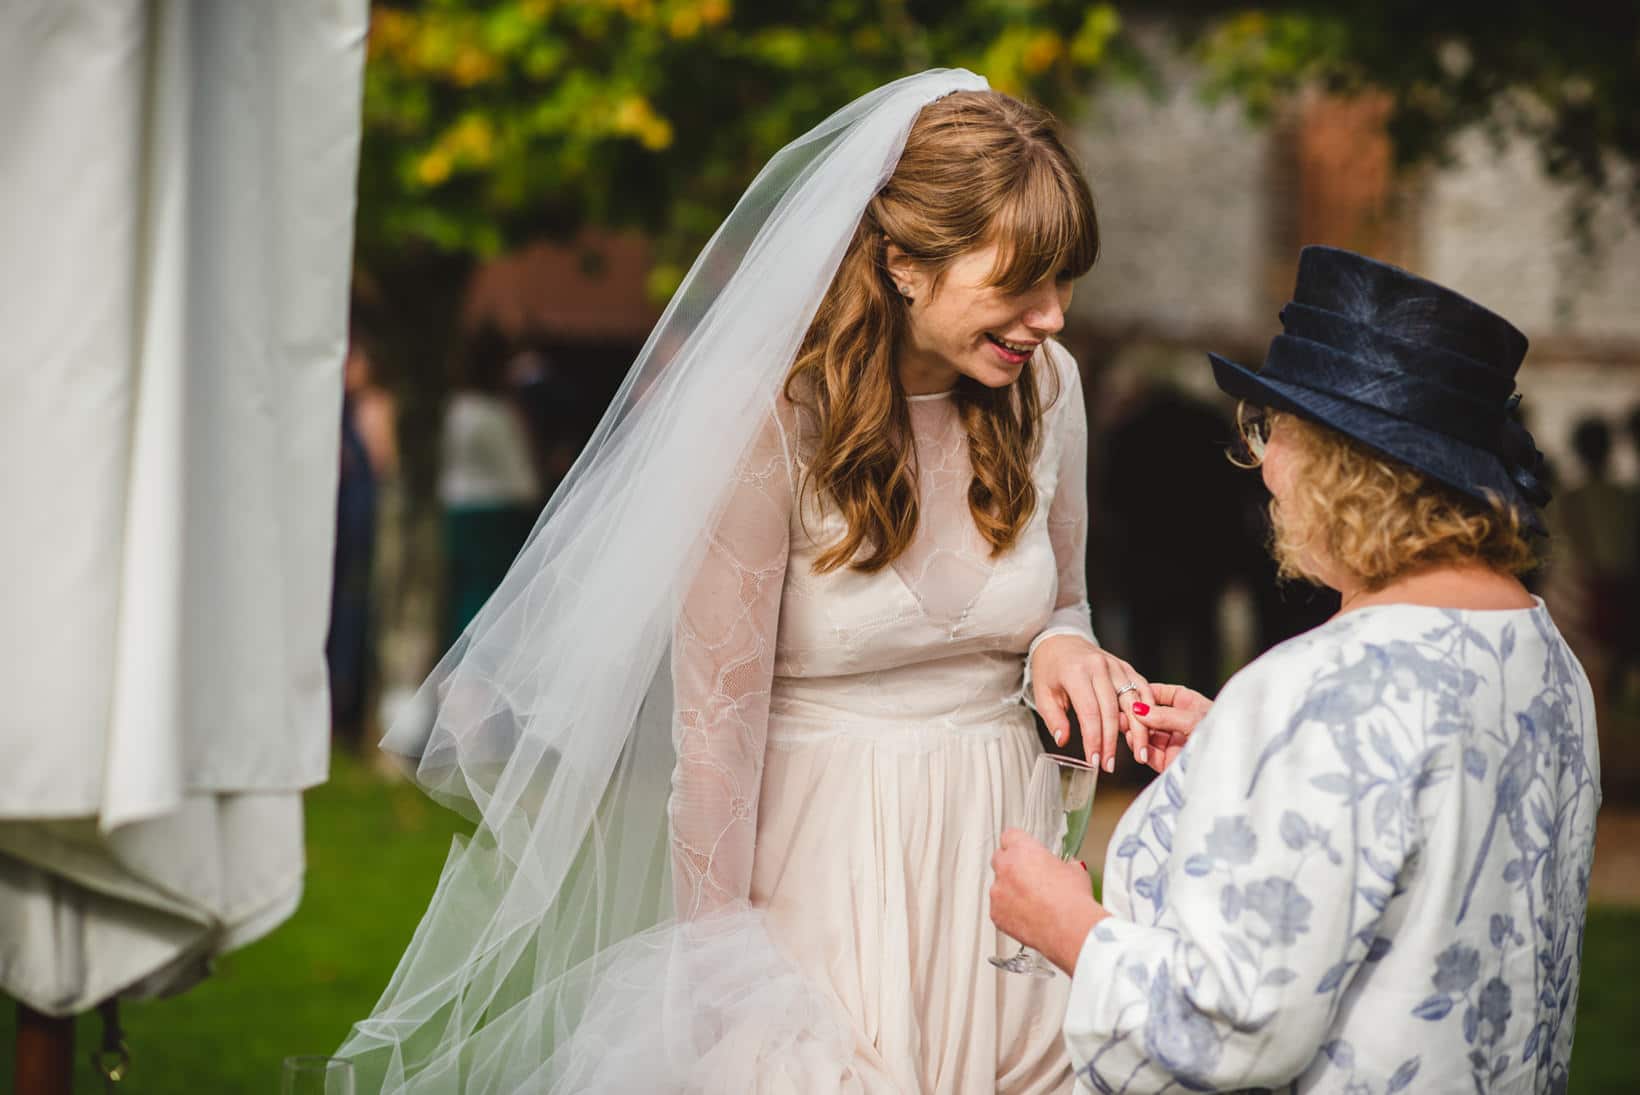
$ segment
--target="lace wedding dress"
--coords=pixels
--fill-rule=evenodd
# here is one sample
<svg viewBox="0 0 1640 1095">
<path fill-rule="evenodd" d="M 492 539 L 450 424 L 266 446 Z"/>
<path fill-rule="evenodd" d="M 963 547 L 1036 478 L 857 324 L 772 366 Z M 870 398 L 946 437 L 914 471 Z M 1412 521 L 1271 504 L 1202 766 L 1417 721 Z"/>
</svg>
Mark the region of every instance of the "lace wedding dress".
<svg viewBox="0 0 1640 1095">
<path fill-rule="evenodd" d="M 673 656 L 678 763 L 671 806 L 675 899 L 680 920 L 704 922 L 747 901 L 762 913 L 775 946 L 820 992 L 852 1034 L 852 1061 L 839 1081 L 778 1077 L 779 1090 L 890 1092 L 1052 1092 L 1072 1090 L 1073 1079 L 1059 1033 L 1069 984 L 999 973 L 985 959 L 1014 948 L 988 921 L 989 862 L 999 832 L 1020 820 L 1029 771 L 1039 747 L 1021 689 L 1027 651 L 1040 636 L 1067 631 L 1091 636 L 1084 576 L 1086 426 L 1077 369 L 1064 349 L 1049 343 L 1038 362 L 1047 411 L 1035 478 L 1039 504 L 1015 547 L 994 559 L 969 514 L 967 437 L 950 394 L 912 397 L 910 412 L 921 493 L 920 524 L 910 550 L 875 575 L 845 568 L 817 575 L 812 563 L 843 531 L 842 517 L 801 489 L 806 435 L 802 413 L 784 404 L 754 445 L 680 614 Z M 759 1074 L 762 1091 L 777 1082 Z"/>
</svg>

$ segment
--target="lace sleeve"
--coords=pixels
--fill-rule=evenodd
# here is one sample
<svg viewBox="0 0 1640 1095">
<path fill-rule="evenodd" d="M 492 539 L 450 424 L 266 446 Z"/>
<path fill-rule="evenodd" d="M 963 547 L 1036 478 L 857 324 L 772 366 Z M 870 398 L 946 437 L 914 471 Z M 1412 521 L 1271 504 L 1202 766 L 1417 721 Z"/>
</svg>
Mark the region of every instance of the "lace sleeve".
<svg viewBox="0 0 1640 1095">
<path fill-rule="evenodd" d="M 1087 593 L 1085 557 L 1088 531 L 1087 468 L 1088 441 L 1086 412 L 1078 369 L 1066 350 L 1053 344 L 1053 360 L 1059 368 L 1061 394 L 1052 411 L 1060 436 L 1057 481 L 1046 519 L 1057 568 L 1058 582 L 1054 610 L 1045 627 L 1030 644 L 1030 655 L 1043 640 L 1056 635 L 1077 634 L 1095 642 Z"/>
<path fill-rule="evenodd" d="M 1030 709 L 1036 710 L 1031 665 L 1037 646 L 1053 636 L 1073 634 L 1098 644 L 1092 628 L 1086 578 L 1086 548 L 1088 529 L 1087 478 L 1087 417 L 1078 367 L 1069 354 L 1055 343 L 1048 344 L 1055 353 L 1050 359 L 1059 369 L 1061 393 L 1052 410 L 1060 437 L 1058 477 L 1046 520 L 1057 569 L 1057 592 L 1053 611 L 1044 628 L 1032 639 L 1026 655 L 1021 698 Z"/>
<path fill-rule="evenodd" d="M 675 902 L 679 919 L 696 919 L 748 897 L 780 602 L 789 552 L 789 522 L 794 490 L 785 432 L 773 416 L 741 462 L 732 492 L 713 530 L 702 566 L 684 595 L 675 629 L 672 657 L 674 688 L 674 740 L 677 756 L 669 805 Z"/>
</svg>

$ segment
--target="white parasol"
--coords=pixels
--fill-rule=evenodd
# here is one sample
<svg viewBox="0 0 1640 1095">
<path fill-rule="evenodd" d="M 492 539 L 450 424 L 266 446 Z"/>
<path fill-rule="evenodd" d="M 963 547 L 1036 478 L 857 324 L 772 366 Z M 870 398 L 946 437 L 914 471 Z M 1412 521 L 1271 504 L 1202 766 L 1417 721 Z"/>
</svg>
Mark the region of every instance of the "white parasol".
<svg viewBox="0 0 1640 1095">
<path fill-rule="evenodd" d="M 327 777 L 329 707 L 323 657 L 334 530 L 341 392 L 367 3 L 363 0 L 287 0 L 259 5 L 173 0 L 22 0 L 0 13 L 0 523 L 0 890 L 0 988 L 41 1013 L 66 1016 L 112 997 L 179 991 L 205 974 L 210 957 L 270 931 L 297 907 L 303 875 L 301 791 Z"/>
</svg>

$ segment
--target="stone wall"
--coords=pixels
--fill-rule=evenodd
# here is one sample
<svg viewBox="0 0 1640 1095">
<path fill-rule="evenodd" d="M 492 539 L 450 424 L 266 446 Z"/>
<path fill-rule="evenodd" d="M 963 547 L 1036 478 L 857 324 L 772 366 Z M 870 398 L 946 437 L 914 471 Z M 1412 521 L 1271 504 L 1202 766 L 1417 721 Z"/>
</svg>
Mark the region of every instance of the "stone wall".
<svg viewBox="0 0 1640 1095">
<path fill-rule="evenodd" d="M 1245 123 L 1238 105 L 1205 106 L 1188 79 L 1173 81 L 1158 99 L 1133 86 L 1120 86 L 1094 99 L 1076 128 L 1076 143 L 1094 191 L 1100 218 L 1103 254 L 1093 271 L 1078 286 L 1072 309 L 1078 317 L 1106 329 L 1134 328 L 1182 338 L 1224 330 L 1243 331 L 1257 323 L 1262 300 L 1258 284 L 1248 275 L 1265 251 L 1269 151 L 1266 135 Z"/>
<path fill-rule="evenodd" d="M 1544 175 L 1535 147 L 1518 140 L 1500 148 L 1478 131 L 1458 142 L 1455 167 L 1430 174 L 1421 203 L 1422 268 L 1429 276 L 1460 289 L 1510 317 L 1539 343 L 1583 343 L 1593 352 L 1608 355 L 1640 347 L 1640 232 L 1616 193 L 1608 195 L 1598 204 L 1592 230 L 1596 250 L 1589 254 L 1579 246 L 1568 222 L 1570 193 Z M 1575 349 L 1560 354 L 1576 358 Z"/>
</svg>

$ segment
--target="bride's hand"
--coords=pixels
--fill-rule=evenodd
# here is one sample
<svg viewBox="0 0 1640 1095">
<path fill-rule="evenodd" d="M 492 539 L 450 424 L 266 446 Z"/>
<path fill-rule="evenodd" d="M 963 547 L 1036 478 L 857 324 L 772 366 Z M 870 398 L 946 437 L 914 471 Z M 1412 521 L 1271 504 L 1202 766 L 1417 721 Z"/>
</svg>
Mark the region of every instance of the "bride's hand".
<svg viewBox="0 0 1640 1095">
<path fill-rule="evenodd" d="M 1041 642 L 1032 656 L 1031 671 L 1035 706 L 1057 743 L 1064 745 L 1069 738 L 1071 709 L 1079 722 L 1087 760 L 1109 772 L 1114 771 L 1117 738 L 1125 734 L 1136 757 L 1143 763 L 1149 760 L 1143 718 L 1156 701 L 1149 682 L 1127 663 L 1078 635 L 1056 635 Z M 1129 683 L 1137 686 L 1117 695 Z"/>
<path fill-rule="evenodd" d="M 1155 683 L 1150 686 L 1157 701 L 1143 718 L 1148 737 L 1147 746 L 1147 764 L 1160 774 L 1177 756 L 1196 727 L 1211 709 L 1213 701 L 1198 692 L 1179 685 Z"/>
</svg>

